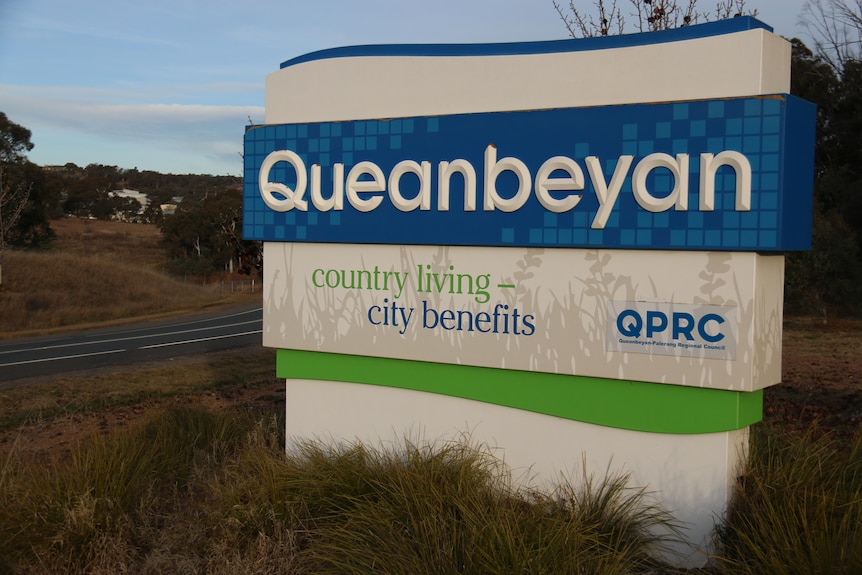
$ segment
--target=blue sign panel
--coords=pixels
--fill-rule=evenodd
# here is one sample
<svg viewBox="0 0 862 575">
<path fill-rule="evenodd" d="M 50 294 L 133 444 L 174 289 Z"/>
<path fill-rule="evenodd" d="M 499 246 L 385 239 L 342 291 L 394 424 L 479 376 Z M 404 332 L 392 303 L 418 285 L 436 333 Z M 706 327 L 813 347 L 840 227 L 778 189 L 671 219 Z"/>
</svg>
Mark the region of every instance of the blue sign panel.
<svg viewBox="0 0 862 575">
<path fill-rule="evenodd" d="M 250 126 L 245 133 L 244 234 L 245 239 L 297 242 L 758 251 L 798 250 L 810 248 L 815 106 L 787 94 L 717 100 L 320 123 Z"/>
</svg>

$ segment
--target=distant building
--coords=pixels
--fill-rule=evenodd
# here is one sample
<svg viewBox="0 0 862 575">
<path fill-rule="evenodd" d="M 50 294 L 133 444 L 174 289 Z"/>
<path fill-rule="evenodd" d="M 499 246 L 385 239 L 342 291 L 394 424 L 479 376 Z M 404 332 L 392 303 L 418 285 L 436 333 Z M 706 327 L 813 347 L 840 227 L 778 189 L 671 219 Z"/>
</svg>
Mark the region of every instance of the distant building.
<svg viewBox="0 0 862 575">
<path fill-rule="evenodd" d="M 173 196 L 170 203 L 160 204 L 160 208 L 163 215 L 174 215 L 178 206 L 178 204 L 182 202 L 183 198 L 182 196 Z"/>
<path fill-rule="evenodd" d="M 108 193 L 108 197 L 132 198 L 139 202 L 141 206 L 137 214 L 143 214 L 149 203 L 149 199 L 147 194 L 133 190 L 123 189 L 121 190 L 115 190 Z"/>
<path fill-rule="evenodd" d="M 69 168 L 65 165 L 46 165 L 42 166 L 42 170 L 48 172 L 56 172 L 60 173 L 69 171 Z"/>
</svg>

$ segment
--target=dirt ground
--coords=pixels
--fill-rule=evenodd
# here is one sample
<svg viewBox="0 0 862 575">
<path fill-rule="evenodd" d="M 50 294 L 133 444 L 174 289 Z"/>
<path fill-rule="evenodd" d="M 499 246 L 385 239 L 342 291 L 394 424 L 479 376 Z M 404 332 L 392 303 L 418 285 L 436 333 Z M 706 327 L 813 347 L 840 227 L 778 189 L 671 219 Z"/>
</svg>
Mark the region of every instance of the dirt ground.
<svg viewBox="0 0 862 575">
<path fill-rule="evenodd" d="M 132 428 L 146 423 L 159 412 L 178 407 L 193 407 L 217 411 L 230 408 L 246 410 L 255 414 L 285 414 L 285 382 L 273 376 L 252 378 L 247 381 L 199 392 L 153 397 L 130 404 L 108 408 L 98 408 L 73 414 L 33 420 L 23 426 L 0 431 L 0 454 L 12 450 L 24 457 L 45 461 L 57 456 L 63 458 L 69 455 L 74 447 L 87 438 Z M 240 349 L 207 354 L 202 356 L 185 358 L 172 362 L 172 366 L 194 363 L 216 363 L 237 354 L 252 354 L 258 349 Z M 86 381 L 92 376 L 106 375 L 122 382 L 125 372 L 116 372 L 113 367 L 66 375 L 66 377 L 79 377 Z M 52 377 L 39 377 L 4 383 L 2 387 L 25 385 L 37 387 L 52 382 Z M 144 370 L 161 369 L 163 365 L 155 363 L 141 363 L 124 369 Z M 274 375 L 275 367 L 274 362 L 271 369 Z"/>
<path fill-rule="evenodd" d="M 764 398 L 764 421 L 774 423 L 790 430 L 806 430 L 815 422 L 823 429 L 846 437 L 862 430 L 862 320 L 841 320 L 825 325 L 817 319 L 789 319 L 785 325 L 783 352 L 783 382 L 766 390 Z M 247 409 L 257 413 L 284 414 L 284 381 L 271 377 L 203 393 L 150 400 L 133 405 L 57 418 L 30 426 L 25 430 L 8 430 L 0 433 L 0 450 L 5 450 L 15 444 L 18 451 L 39 458 L 65 453 L 83 437 L 139 425 L 161 410 L 175 406 L 194 405 L 216 410 L 231 408 Z"/>
<path fill-rule="evenodd" d="M 862 431 L 862 320 L 837 319 L 825 324 L 819 318 L 791 318 L 785 321 L 783 348 L 782 383 L 766 389 L 764 399 L 764 420 L 777 423 L 791 429 L 806 429 L 816 422 L 823 428 L 841 435 L 849 435 Z"/>
</svg>

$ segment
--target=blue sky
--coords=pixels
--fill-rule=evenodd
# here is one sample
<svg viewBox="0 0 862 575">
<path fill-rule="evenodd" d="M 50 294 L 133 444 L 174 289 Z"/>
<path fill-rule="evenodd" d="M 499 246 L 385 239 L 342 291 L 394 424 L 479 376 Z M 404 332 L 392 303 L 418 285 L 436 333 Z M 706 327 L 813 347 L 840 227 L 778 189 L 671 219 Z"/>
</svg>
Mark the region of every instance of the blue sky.
<svg viewBox="0 0 862 575">
<path fill-rule="evenodd" d="M 83 166 L 95 163 L 171 173 L 241 174 L 242 133 L 249 120 L 263 122 L 264 78 L 290 58 L 320 49 L 358 44 L 503 42 L 560 39 L 568 36 L 550 0 L 188 0 L 0 0 L 0 111 L 33 132 L 30 160 L 41 165 L 73 163 Z M 807 38 L 797 22 L 805 0 L 748 0 L 746 7 L 759 10 L 759 19 L 772 26 L 779 35 Z M 575 0 L 575 6 L 590 11 L 594 0 Z M 713 9 L 715 1 L 701 0 L 702 9 Z M 627 11 L 627 2 L 619 0 L 619 5 Z"/>
</svg>

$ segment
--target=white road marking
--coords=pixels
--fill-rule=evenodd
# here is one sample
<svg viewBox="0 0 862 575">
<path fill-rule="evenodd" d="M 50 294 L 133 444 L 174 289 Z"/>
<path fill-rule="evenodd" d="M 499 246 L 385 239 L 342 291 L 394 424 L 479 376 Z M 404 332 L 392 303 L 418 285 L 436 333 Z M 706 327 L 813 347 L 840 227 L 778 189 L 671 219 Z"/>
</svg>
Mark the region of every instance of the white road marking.
<svg viewBox="0 0 862 575">
<path fill-rule="evenodd" d="M 30 360 L 7 363 L 0 364 L 0 367 L 12 366 L 37 363 L 52 361 L 55 361 L 85 357 L 111 354 L 124 352 L 129 350 L 123 349 L 119 349 L 117 350 L 113 350 L 73 355 L 42 358 Z"/>
<path fill-rule="evenodd" d="M 203 338 L 164 343 L 162 344 L 155 344 L 141 347 L 137 349 L 149 349 L 180 345 L 228 338 L 257 334 L 262 334 L 262 330 L 257 330 L 248 332 Z"/>
<path fill-rule="evenodd" d="M 18 361 L 4 363 L 0 363 L 0 367 L 8 367 L 46 362 L 74 359 L 120 353 L 138 349 L 150 349 L 245 336 L 257 334 L 262 334 L 262 329 L 245 332 L 201 338 L 188 339 L 159 344 L 94 352 Z M 260 318 L 236 323 L 175 331 L 168 331 L 152 334 L 118 338 L 44 346 L 6 351 L 0 351 L 0 355 L 14 353 L 19 353 L 91 345 L 160 337 L 234 327 L 250 324 L 261 323 Z M 229 317 L 259 312 L 261 308 L 255 310 L 222 316 Z M 201 322 L 186 322 L 186 325 Z"/>
<path fill-rule="evenodd" d="M 200 328 L 175 331 L 169 331 L 152 334 L 99 340 L 42 346 L 3 351 L 0 351 L 0 355 L 33 351 L 43 351 L 53 349 L 58 349 L 68 347 L 76 347 L 99 344 L 126 341 L 138 339 L 162 337 L 162 336 L 187 333 L 238 326 L 254 323 L 259 323 L 261 320 L 256 319 L 242 322 Z"/>
</svg>

